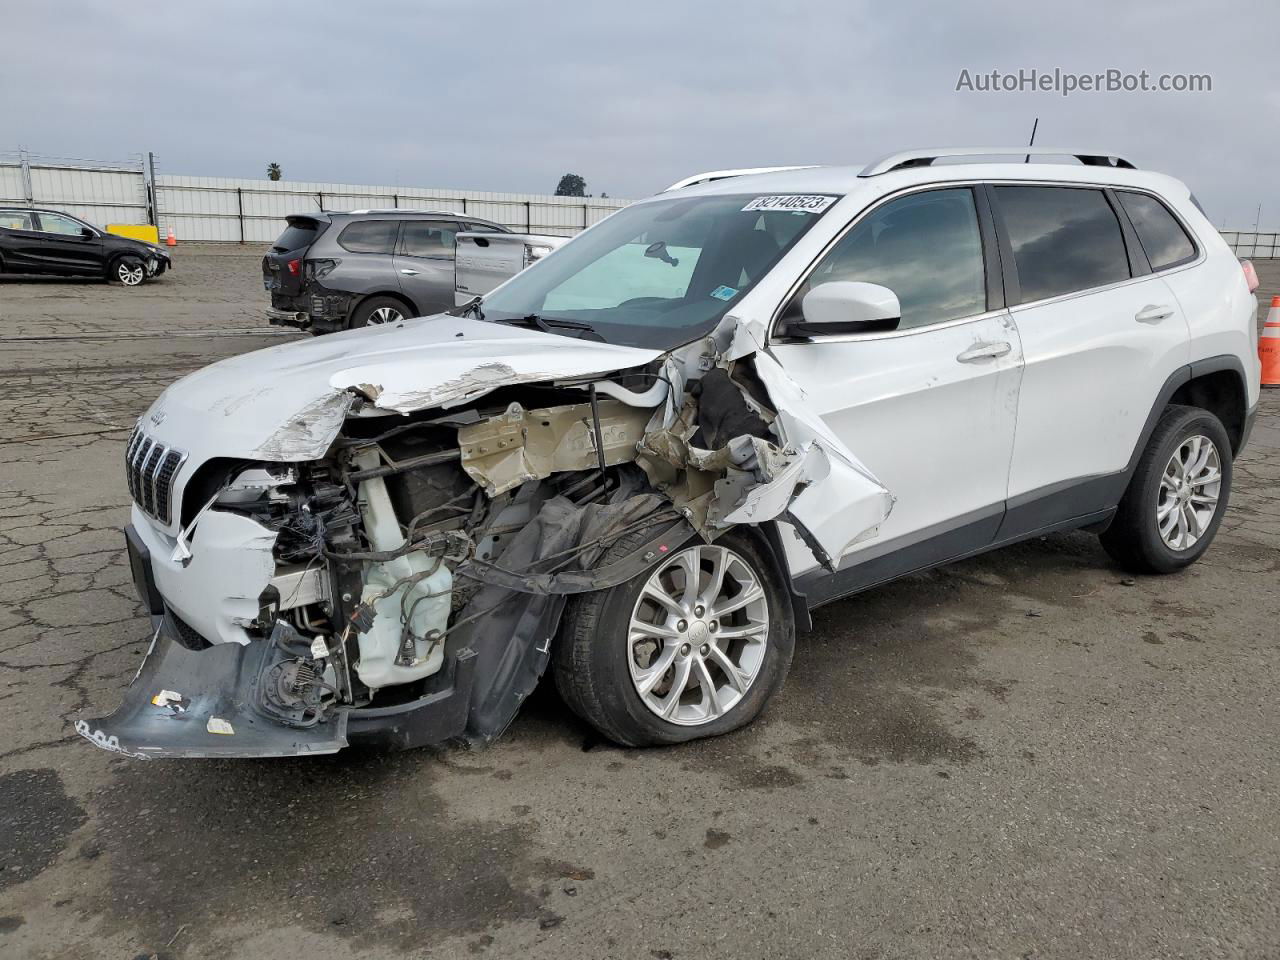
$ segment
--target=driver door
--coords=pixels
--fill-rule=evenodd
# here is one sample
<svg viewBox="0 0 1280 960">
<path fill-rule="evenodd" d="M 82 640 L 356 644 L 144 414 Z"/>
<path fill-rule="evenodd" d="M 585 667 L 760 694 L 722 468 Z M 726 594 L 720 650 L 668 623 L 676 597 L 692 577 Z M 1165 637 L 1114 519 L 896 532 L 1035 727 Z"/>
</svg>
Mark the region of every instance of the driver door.
<svg viewBox="0 0 1280 960">
<path fill-rule="evenodd" d="M 41 263 L 40 269 L 46 272 L 76 275 L 99 275 L 104 273 L 106 267 L 103 256 L 103 243 L 97 231 L 70 217 L 48 212 L 39 212 L 35 214 L 38 221 L 39 231 L 32 247 L 32 260 Z"/>
<path fill-rule="evenodd" d="M 894 496 L 895 505 L 876 536 L 848 549 L 834 578 L 822 577 L 806 588 L 812 601 L 837 596 L 990 545 L 1004 513 L 1023 363 L 1018 332 L 1005 307 L 996 262 L 995 241 L 984 193 L 964 186 L 919 191 L 888 200 L 861 217 L 815 266 L 783 312 L 771 351 L 785 371 L 804 388 L 809 405 Z M 784 336 L 787 318 L 798 317 L 805 292 L 834 279 L 878 283 L 893 290 L 902 305 L 902 318 L 892 331 L 802 338 Z M 816 566 L 810 552 L 795 539 L 790 549 L 793 573 Z"/>
</svg>

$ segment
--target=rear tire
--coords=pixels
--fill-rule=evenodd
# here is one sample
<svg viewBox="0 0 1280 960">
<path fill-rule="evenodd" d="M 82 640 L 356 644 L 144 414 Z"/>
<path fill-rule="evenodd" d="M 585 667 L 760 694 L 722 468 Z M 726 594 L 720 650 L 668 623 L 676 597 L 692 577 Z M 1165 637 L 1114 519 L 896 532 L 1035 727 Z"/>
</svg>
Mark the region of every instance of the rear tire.
<svg viewBox="0 0 1280 960">
<path fill-rule="evenodd" d="M 1142 455 L 1111 525 L 1100 537 L 1104 549 L 1121 567 L 1137 573 L 1167 574 L 1186 568 L 1207 550 L 1217 531 L 1228 504 L 1232 475 L 1232 448 L 1224 426 L 1212 412 L 1199 408 L 1171 404 L 1163 413 Z"/>
<path fill-rule="evenodd" d="M 708 546 L 697 540 L 674 552 L 667 560 L 625 584 L 604 591 L 580 595 L 570 601 L 553 654 L 554 679 L 563 699 L 576 713 L 612 741 L 625 746 L 672 744 L 727 733 L 752 721 L 784 682 L 794 651 L 795 628 L 788 594 L 765 548 L 752 536 L 732 531 Z M 631 555 L 654 534 L 642 529 L 612 544 L 600 563 Z M 684 593 L 684 571 L 697 568 L 698 589 Z M 653 600 L 655 583 L 667 601 Z"/>
<path fill-rule="evenodd" d="M 349 328 L 354 329 L 370 325 L 391 324 L 398 323 L 409 316 L 409 311 L 403 302 L 391 296 L 374 296 L 359 304 L 352 314 L 349 323 Z"/>
</svg>

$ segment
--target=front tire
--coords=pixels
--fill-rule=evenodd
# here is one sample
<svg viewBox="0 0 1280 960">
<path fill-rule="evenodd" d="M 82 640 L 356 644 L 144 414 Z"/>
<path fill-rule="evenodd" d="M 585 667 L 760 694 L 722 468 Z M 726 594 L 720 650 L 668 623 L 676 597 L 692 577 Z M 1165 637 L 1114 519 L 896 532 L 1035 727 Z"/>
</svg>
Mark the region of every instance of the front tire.
<svg viewBox="0 0 1280 960">
<path fill-rule="evenodd" d="M 1217 532 L 1228 504 L 1232 475 L 1232 450 L 1229 438 L 1220 420 L 1212 412 L 1199 408 L 1171 404 L 1162 415 L 1142 455 L 1112 523 L 1100 538 L 1108 554 L 1125 569 L 1139 573 L 1168 574 L 1187 567 L 1205 553 Z"/>
<path fill-rule="evenodd" d="M 125 286 L 134 287 L 141 285 L 146 277 L 146 270 L 142 260 L 132 256 L 122 256 L 113 261 L 108 274 L 108 279 L 119 283 Z"/>
<path fill-rule="evenodd" d="M 634 580 L 605 591 L 581 595 L 570 601 L 553 655 L 554 678 L 563 699 L 580 716 L 612 741 L 625 746 L 671 744 L 726 733 L 751 722 L 783 683 L 793 655 L 795 630 L 788 594 L 774 564 L 756 538 L 733 531 L 710 545 L 694 541 Z M 652 536 L 652 530 L 641 530 L 621 539 L 606 552 L 602 564 L 631 554 Z"/>
</svg>

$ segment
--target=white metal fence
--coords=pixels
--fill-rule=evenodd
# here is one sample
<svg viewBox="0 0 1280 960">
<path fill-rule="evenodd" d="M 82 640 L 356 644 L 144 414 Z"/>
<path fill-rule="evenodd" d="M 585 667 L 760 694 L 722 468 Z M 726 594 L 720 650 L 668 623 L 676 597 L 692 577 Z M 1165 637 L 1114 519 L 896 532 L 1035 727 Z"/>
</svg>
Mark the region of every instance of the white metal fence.
<svg viewBox="0 0 1280 960">
<path fill-rule="evenodd" d="M 156 181 L 161 235 L 171 227 L 179 240 L 270 242 L 280 234 L 286 214 L 388 207 L 445 210 L 498 222 L 519 231 L 570 236 L 629 203 L 625 200 L 610 198 L 583 198 L 406 187 L 373 186 L 162 175 Z"/>
<path fill-rule="evenodd" d="M 0 154 L 0 205 L 45 206 L 63 210 L 94 223 L 157 224 L 163 237 L 171 227 L 179 240 L 269 243 L 283 230 L 285 215 L 313 211 L 389 207 L 447 210 L 501 223 L 516 230 L 570 236 L 630 202 L 614 198 L 581 198 L 408 187 L 378 186 L 165 175 L 149 176 L 148 166 L 141 157 L 118 163 L 43 157 L 19 151 Z M 1280 233 L 1223 230 L 1221 234 L 1238 256 L 1259 259 L 1280 258 Z"/>
<path fill-rule="evenodd" d="M 94 223 L 148 223 L 150 214 L 145 174 L 141 158 L 120 163 L 33 157 L 25 152 L 0 153 L 0 205 L 45 206 L 59 209 Z"/>
<path fill-rule="evenodd" d="M 1272 259 L 1280 257 L 1280 233 L 1266 233 L 1223 230 L 1222 235 L 1238 257 L 1253 259 Z"/>
</svg>

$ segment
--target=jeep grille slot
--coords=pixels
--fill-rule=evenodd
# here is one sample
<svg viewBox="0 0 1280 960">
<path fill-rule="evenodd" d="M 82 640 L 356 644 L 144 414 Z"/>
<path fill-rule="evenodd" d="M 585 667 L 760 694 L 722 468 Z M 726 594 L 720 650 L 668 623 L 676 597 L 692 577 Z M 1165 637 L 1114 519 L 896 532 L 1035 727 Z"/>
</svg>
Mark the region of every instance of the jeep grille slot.
<svg viewBox="0 0 1280 960">
<path fill-rule="evenodd" d="M 186 458 L 186 452 L 162 444 L 146 436 L 139 425 L 135 427 L 126 447 L 125 460 L 128 490 L 131 498 L 144 512 L 165 524 L 170 523 L 173 482 L 179 468 Z"/>
</svg>

